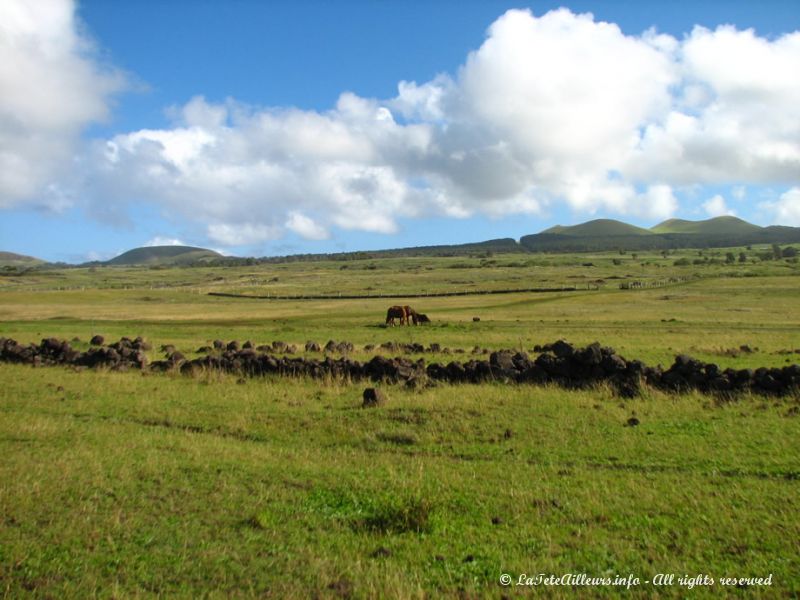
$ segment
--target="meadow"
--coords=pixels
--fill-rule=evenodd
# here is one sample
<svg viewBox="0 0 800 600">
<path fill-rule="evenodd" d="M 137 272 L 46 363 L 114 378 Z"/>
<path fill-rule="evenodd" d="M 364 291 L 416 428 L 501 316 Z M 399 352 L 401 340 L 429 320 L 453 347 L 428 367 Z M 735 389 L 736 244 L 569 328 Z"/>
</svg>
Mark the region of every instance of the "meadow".
<svg viewBox="0 0 800 600">
<path fill-rule="evenodd" d="M 574 390 L 532 385 L 438 385 L 417 390 L 385 385 L 386 406 L 361 409 L 362 383 L 201 373 L 193 376 L 0 364 L 0 589 L 5 597 L 513 597 L 529 594 L 551 597 L 616 597 L 621 586 L 519 586 L 520 576 L 580 574 L 598 578 L 640 578 L 630 592 L 639 597 L 795 596 L 800 593 L 800 414 L 800 397 L 673 395 L 646 389 L 639 398 L 621 399 L 609 389 Z M 659 253 L 394 258 L 189 268 L 105 267 L 7 272 L 0 279 L 0 335 L 31 343 L 54 335 L 85 349 L 92 335 L 144 337 L 151 341 L 150 360 L 162 358 L 161 345 L 171 344 L 190 357 L 214 339 L 298 344 L 350 340 L 358 360 L 372 356 L 363 346 L 396 340 L 470 351 L 473 347 L 524 350 L 563 338 L 580 345 L 598 341 L 630 359 L 668 366 L 679 352 L 736 369 L 800 363 L 800 266 L 789 260 L 759 261 L 755 251 L 737 247 L 749 260 L 726 263 L 726 250 Z M 410 304 L 433 319 L 427 327 L 384 327 L 388 304 Z M 209 291 L 247 295 L 365 295 L 355 299 L 253 299 L 210 296 Z M 556 292 L 427 297 L 425 293 L 554 287 Z M 772 585 L 723 585 L 721 577 L 769 577 Z M 625 281 L 656 283 L 664 287 L 620 290 Z M 687 577 L 713 576 L 714 585 L 690 587 Z M 675 574 L 673 585 L 654 586 L 656 574 Z M 403 300 L 380 298 L 381 293 L 420 295 Z"/>
</svg>

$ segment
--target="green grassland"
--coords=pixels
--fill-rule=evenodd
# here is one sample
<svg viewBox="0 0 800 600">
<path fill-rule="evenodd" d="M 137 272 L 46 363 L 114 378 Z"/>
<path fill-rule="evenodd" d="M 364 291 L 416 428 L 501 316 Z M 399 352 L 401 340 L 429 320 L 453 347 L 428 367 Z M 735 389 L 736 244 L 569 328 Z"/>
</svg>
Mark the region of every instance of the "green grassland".
<svg viewBox="0 0 800 600">
<path fill-rule="evenodd" d="M 592 577 L 675 575 L 774 577 L 770 587 L 744 589 L 637 586 L 637 597 L 793 597 L 800 594 L 800 398 L 741 397 L 730 402 L 699 394 L 667 395 L 647 389 L 642 397 L 624 401 L 605 388 L 580 391 L 520 385 L 441 385 L 416 391 L 387 385 L 387 406 L 361 409 L 362 383 L 271 378 L 249 379 L 212 373 L 189 376 L 41 368 L 0 364 L 0 593 L 5 597 L 330 597 L 381 598 L 544 596 L 566 598 L 620 595 L 619 588 L 502 587 L 499 575 L 586 573 Z M 141 334 L 154 344 L 149 358 L 158 360 L 160 344 L 174 344 L 187 355 L 214 339 L 265 342 L 352 341 L 356 358 L 369 358 L 362 346 L 387 341 L 433 343 L 452 348 L 524 348 L 564 338 L 579 345 L 599 340 L 629 358 L 669 365 L 677 352 L 736 368 L 784 365 L 800 358 L 785 352 L 800 348 L 800 267 L 790 260 L 758 260 L 759 249 L 734 248 L 747 262 L 725 263 L 726 250 L 659 253 L 395 258 L 190 268 L 103 267 L 6 273 L 0 280 L 0 335 L 28 342 L 51 336 L 74 339 L 81 349 L 96 332 L 111 340 Z M 433 319 L 429 327 L 383 327 L 387 305 L 410 304 Z M 423 294 L 532 287 L 572 288 L 576 291 L 387 299 L 381 293 Z M 262 300 L 208 296 L 212 291 L 248 295 L 366 295 L 360 299 Z M 665 283 L 664 287 L 620 290 L 625 281 Z"/>
</svg>

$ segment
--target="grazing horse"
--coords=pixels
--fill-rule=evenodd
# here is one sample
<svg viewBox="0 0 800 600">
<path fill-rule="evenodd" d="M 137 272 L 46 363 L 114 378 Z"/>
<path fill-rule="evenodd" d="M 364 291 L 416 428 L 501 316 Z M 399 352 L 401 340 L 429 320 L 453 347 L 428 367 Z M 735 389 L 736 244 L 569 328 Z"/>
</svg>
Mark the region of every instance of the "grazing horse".
<svg viewBox="0 0 800 600">
<path fill-rule="evenodd" d="M 417 317 L 418 313 L 411 307 L 407 305 L 402 307 L 405 312 L 406 316 L 406 324 L 410 324 L 413 322 L 414 325 L 417 325 Z"/>
<path fill-rule="evenodd" d="M 400 318 L 400 325 L 406 325 L 408 321 L 408 313 L 406 310 L 407 307 L 401 306 L 391 306 L 387 311 L 386 321 L 386 325 L 395 326 L 395 319 Z"/>
<path fill-rule="evenodd" d="M 430 323 L 430 319 L 429 318 L 426 314 L 418 313 L 414 313 L 412 316 L 415 325 L 418 324 Z"/>
</svg>

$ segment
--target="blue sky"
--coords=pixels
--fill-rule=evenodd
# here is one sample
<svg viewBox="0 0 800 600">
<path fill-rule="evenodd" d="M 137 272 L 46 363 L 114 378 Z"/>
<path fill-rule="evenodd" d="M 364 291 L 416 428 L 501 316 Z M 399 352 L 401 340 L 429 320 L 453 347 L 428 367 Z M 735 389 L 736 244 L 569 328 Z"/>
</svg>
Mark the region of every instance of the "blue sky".
<svg viewBox="0 0 800 600">
<path fill-rule="evenodd" d="M 0 70 L 0 239 L 0 249 L 66 262 L 108 258 L 137 245 L 180 242 L 247 256 L 368 249 L 465 242 L 525 235 L 555 225 L 611 217 L 648 227 L 668 217 L 699 219 L 730 213 L 760 224 L 800 225 L 800 5 L 796 2 L 533 2 L 200 2 L 184 0 L 128 2 L 45 0 L 35 3 L 11 0 L 0 9 L 0 64 L 20 66 Z"/>
</svg>

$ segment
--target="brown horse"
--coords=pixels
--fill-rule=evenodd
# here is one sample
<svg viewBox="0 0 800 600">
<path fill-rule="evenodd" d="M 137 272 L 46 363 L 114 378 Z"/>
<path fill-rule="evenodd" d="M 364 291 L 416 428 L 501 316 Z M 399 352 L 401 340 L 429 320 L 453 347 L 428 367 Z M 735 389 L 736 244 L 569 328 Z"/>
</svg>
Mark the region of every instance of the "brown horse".
<svg viewBox="0 0 800 600">
<path fill-rule="evenodd" d="M 395 319 L 400 318 L 400 325 L 406 325 L 408 321 L 408 313 L 406 310 L 407 307 L 401 306 L 396 305 L 391 307 L 387 310 L 386 325 L 395 326 Z"/>
</svg>

